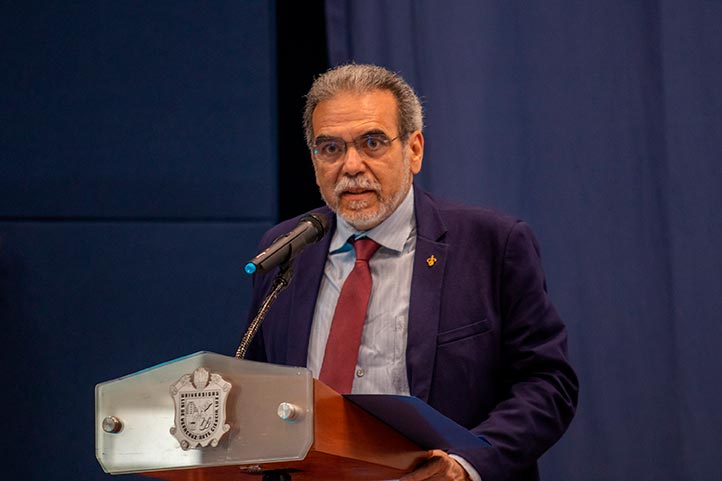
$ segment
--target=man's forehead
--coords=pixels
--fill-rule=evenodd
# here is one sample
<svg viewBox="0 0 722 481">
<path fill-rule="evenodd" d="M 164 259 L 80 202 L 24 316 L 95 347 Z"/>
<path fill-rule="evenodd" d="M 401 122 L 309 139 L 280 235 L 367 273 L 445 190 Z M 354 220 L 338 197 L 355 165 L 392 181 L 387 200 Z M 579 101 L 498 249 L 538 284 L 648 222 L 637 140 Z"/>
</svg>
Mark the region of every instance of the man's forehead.
<svg viewBox="0 0 722 481">
<path fill-rule="evenodd" d="M 374 90 L 369 92 L 359 92 L 343 91 L 319 103 L 314 110 L 312 120 L 315 136 L 324 135 L 334 135 L 338 133 L 349 132 L 356 134 L 360 134 L 370 131 L 382 131 L 390 134 L 397 128 L 398 112 L 396 98 L 389 90 Z"/>
</svg>

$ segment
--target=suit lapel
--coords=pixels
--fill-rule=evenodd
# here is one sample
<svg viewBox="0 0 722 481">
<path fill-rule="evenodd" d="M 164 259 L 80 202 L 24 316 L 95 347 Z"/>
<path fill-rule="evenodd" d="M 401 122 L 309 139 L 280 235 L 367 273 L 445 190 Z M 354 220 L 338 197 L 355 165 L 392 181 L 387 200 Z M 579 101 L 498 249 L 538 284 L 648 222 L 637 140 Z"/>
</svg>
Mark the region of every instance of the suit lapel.
<svg viewBox="0 0 722 481">
<path fill-rule="evenodd" d="M 318 211 L 329 216 L 330 225 L 329 231 L 320 242 L 306 248 L 296 259 L 294 267 L 294 278 L 289 286 L 290 302 L 286 354 L 287 364 L 297 366 L 305 366 L 307 361 L 307 353 L 310 334 L 318 291 L 324 270 L 329 247 L 336 223 L 334 214 L 326 207 Z"/>
<path fill-rule="evenodd" d="M 407 349 L 406 354 L 407 370 L 411 394 L 423 400 L 428 401 L 434 368 L 441 306 L 441 296 L 448 249 L 448 245 L 442 240 L 446 230 L 445 226 L 432 199 L 422 191 L 415 187 L 415 208 L 417 227 L 417 237 L 412 279 L 409 311 Z"/>
</svg>

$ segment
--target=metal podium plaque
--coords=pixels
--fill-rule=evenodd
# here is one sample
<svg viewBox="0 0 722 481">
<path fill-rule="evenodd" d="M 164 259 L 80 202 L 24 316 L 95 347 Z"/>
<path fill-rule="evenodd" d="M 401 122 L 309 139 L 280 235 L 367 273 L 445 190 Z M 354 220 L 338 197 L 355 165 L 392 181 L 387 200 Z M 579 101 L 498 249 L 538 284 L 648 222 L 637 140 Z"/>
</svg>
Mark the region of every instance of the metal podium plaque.
<svg viewBox="0 0 722 481">
<path fill-rule="evenodd" d="M 221 437 L 230 429 L 230 425 L 225 423 L 226 417 L 226 401 L 232 385 L 216 373 L 211 373 L 206 369 L 200 366 L 192 374 L 186 374 L 169 388 L 175 404 L 175 422 L 170 431 L 178 440 L 182 449 L 189 449 L 208 446 L 217 446 Z"/>
<path fill-rule="evenodd" d="M 95 389 L 96 409 L 96 457 L 105 471 L 112 474 L 228 465 L 243 465 L 304 459 L 313 443 L 313 383 L 311 373 L 307 369 L 281 366 L 242 360 L 207 352 L 199 352 L 117 379 L 98 384 Z"/>
</svg>

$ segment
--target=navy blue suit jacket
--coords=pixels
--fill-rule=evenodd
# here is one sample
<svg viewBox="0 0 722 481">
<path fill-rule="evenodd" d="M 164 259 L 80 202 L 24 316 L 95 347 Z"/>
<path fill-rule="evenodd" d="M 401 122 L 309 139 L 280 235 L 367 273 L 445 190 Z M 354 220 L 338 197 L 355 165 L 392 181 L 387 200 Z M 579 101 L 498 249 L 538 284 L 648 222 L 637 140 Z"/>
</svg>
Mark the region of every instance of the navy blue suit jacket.
<svg viewBox="0 0 722 481">
<path fill-rule="evenodd" d="M 527 224 L 490 210 L 439 201 L 415 186 L 415 207 L 417 238 L 411 287 L 406 361 L 411 394 L 420 398 L 444 414 L 492 443 L 492 448 L 449 450 L 471 462 L 485 481 L 538 479 L 536 460 L 563 434 L 573 416 L 577 400 L 578 381 L 567 360 L 565 327 L 548 298 L 536 240 Z M 305 249 L 295 260 L 295 276 L 287 290 L 281 293 L 268 315 L 249 352 L 249 358 L 287 365 L 305 366 L 315 302 L 323 273 L 331 236 L 327 235 L 322 241 Z M 275 272 L 254 279 L 252 315 L 268 290 Z M 261 242 L 263 248 L 298 224 L 297 218 L 279 224 L 267 232 Z M 326 213 L 332 219 L 331 232 L 335 229 L 335 216 L 325 207 L 316 211 Z M 426 261 L 433 256 L 437 261 L 430 267 Z"/>
</svg>

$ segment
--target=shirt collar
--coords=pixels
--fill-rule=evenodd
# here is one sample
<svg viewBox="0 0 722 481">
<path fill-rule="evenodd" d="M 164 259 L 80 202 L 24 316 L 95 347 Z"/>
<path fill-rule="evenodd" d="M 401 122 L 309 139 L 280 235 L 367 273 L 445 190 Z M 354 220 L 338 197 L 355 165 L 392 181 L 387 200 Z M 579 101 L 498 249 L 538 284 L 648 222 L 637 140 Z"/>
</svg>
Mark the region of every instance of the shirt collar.
<svg viewBox="0 0 722 481">
<path fill-rule="evenodd" d="M 351 249 L 352 247 L 348 240 L 351 236 L 358 238 L 365 236 L 371 238 L 382 246 L 393 251 L 402 252 L 406 241 L 415 227 L 413 183 L 405 198 L 392 214 L 378 226 L 366 231 L 358 231 L 337 214 L 337 227 L 330 244 L 329 253 L 333 254 Z"/>
</svg>

